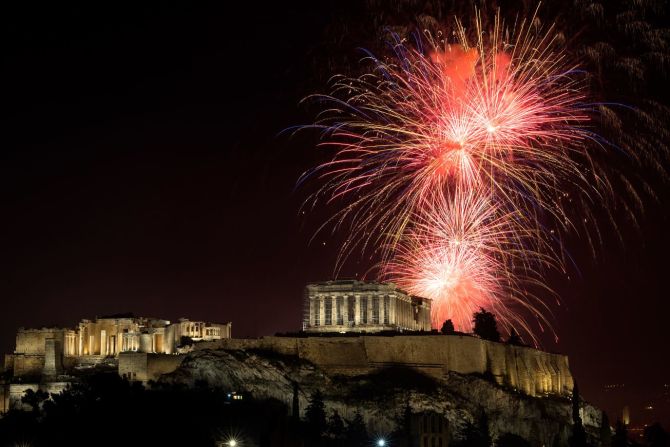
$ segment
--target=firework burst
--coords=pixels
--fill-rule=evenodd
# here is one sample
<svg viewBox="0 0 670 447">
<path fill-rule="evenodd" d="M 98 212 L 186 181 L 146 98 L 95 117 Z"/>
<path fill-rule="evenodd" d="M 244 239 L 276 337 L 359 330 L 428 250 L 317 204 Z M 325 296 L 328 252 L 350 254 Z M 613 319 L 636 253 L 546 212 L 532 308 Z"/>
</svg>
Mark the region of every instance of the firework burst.
<svg viewBox="0 0 670 447">
<path fill-rule="evenodd" d="M 411 229 L 394 248 L 392 258 L 383 263 L 381 276 L 396 282 L 409 293 L 423 296 L 432 299 L 432 325 L 437 328 L 447 319 L 451 319 L 457 329 L 466 332 L 472 330 L 472 314 L 482 308 L 495 312 L 505 329 L 517 328 L 525 332 L 535 341 L 530 326 L 523 315 L 536 315 L 544 326 L 549 324 L 543 315 L 550 310 L 545 302 L 524 290 L 523 285 L 534 281 L 539 272 L 533 269 L 539 264 L 552 265 L 554 257 L 545 255 L 545 247 L 537 245 L 537 240 L 532 233 L 526 232 L 508 212 L 477 191 L 461 190 L 449 197 L 442 193 L 435 194 L 432 200 L 423 204 L 421 211 L 414 216 Z M 532 265 L 528 264 L 529 257 L 534 260 Z"/>
<path fill-rule="evenodd" d="M 590 158 L 584 151 L 591 136 L 586 127 L 590 118 L 577 72 L 554 42 L 552 30 L 540 32 L 530 19 L 509 32 L 497 16 L 492 30 L 485 30 L 479 17 L 470 33 L 457 21 L 452 34 L 427 34 L 413 45 L 396 37 L 392 43 L 394 57 L 384 62 L 370 56 L 372 70 L 359 78 L 335 77 L 332 95 L 310 97 L 328 105 L 315 124 L 324 131 L 321 146 L 335 151 L 332 159 L 304 176 L 319 178 L 323 186 L 310 200 L 344 204 L 326 225 L 347 226 L 352 236 L 343 249 L 339 264 L 358 247 L 381 247 L 382 274 L 415 294 L 434 298 L 434 324 L 451 317 L 462 329 L 469 329 L 472 312 L 480 307 L 495 311 L 505 327 L 520 322 L 529 334 L 530 328 L 509 303 L 520 305 L 541 319 L 545 307 L 528 298 L 522 284 L 537 282 L 539 273 L 546 265 L 561 268 L 560 256 L 554 251 L 545 221 L 565 228 L 573 225 L 560 204 L 566 185 L 577 186 L 587 199 L 598 194 L 598 185 L 587 182 L 584 167 L 574 160 Z"/>
</svg>

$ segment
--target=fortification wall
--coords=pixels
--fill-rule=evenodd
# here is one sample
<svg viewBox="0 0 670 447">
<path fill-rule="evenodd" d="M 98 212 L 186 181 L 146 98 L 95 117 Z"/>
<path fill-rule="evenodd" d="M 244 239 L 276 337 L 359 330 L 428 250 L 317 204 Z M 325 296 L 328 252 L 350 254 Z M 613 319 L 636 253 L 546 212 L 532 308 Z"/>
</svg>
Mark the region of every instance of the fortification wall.
<svg viewBox="0 0 670 447">
<path fill-rule="evenodd" d="M 41 375 L 44 365 L 45 358 L 44 354 L 40 355 L 13 354 L 13 375 L 16 377 Z"/>
<path fill-rule="evenodd" d="M 124 352 L 119 354 L 118 363 L 118 373 L 121 377 L 125 377 L 130 380 L 146 382 L 150 380 L 156 380 L 163 374 L 170 373 L 179 367 L 185 356 L 183 355 L 159 354 L 153 354 L 134 352 Z"/>
<path fill-rule="evenodd" d="M 147 365 L 147 376 L 148 380 L 156 380 L 163 374 L 169 373 L 178 368 L 185 357 L 184 355 L 154 354 L 148 354 Z"/>
<path fill-rule="evenodd" d="M 10 407 L 9 406 L 9 384 L 8 384 L 0 380 L 0 415 L 1 415 L 9 411 Z"/>
<path fill-rule="evenodd" d="M 457 336 L 434 335 L 430 336 L 414 336 L 310 337 L 303 338 L 281 337 L 264 337 L 260 339 L 226 339 L 196 345 L 194 349 L 261 349 L 298 357 L 309 361 L 333 373 L 342 374 L 364 374 L 379 368 L 399 365 L 412 367 L 439 378 L 450 371 L 466 374 L 491 374 L 497 382 L 520 390 L 529 395 L 550 394 L 568 395 L 572 391 L 573 382 L 566 356 L 544 352 L 535 349 L 492 342 L 469 336 Z"/>
<path fill-rule="evenodd" d="M 64 340 L 65 329 L 52 328 L 30 329 L 24 329 L 22 328 L 18 330 L 16 337 L 16 345 L 14 353 L 6 361 L 11 361 L 12 365 L 7 369 L 13 369 L 15 376 L 28 376 L 41 374 L 45 364 L 45 356 L 47 340 L 51 343 L 62 348 Z"/>
<path fill-rule="evenodd" d="M 45 339 L 54 339 L 59 341 L 62 347 L 63 346 L 65 329 L 52 328 L 32 329 L 22 329 L 17 330 L 15 353 L 30 355 L 45 355 Z"/>
</svg>

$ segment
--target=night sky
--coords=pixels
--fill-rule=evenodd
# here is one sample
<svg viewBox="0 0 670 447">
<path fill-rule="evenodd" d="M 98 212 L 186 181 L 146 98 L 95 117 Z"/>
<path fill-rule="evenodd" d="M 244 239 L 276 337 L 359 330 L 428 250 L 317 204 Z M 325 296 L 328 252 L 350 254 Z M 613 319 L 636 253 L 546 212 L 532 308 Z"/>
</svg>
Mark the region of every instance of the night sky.
<svg viewBox="0 0 670 447">
<path fill-rule="evenodd" d="M 2 205 L 0 299 L 0 352 L 11 352 L 17 327 L 72 326 L 80 319 L 121 312 L 175 319 L 183 316 L 211 321 L 233 321 L 233 336 L 259 336 L 300 329 L 302 289 L 306 282 L 331 278 L 338 244 L 325 235 L 308 244 L 322 217 L 299 212 L 307 191 L 294 188 L 301 173 L 324 158 L 314 147 L 314 134 L 290 138 L 279 133 L 290 126 L 309 123 L 314 115 L 297 103 L 307 94 L 326 90 L 325 78 L 318 68 L 324 33 L 345 4 L 332 1 L 301 5 L 272 2 L 270 6 L 247 2 L 231 11 L 220 1 L 218 7 L 125 8 L 117 5 L 76 7 L 55 4 L 40 7 L 19 2 L 1 7 L 3 46 L 1 189 Z M 670 196 L 667 181 L 651 179 L 659 201 L 648 203 L 638 231 L 624 226 L 624 245 L 606 243 L 594 260 L 579 240 L 572 241 L 571 251 L 579 268 L 570 278 L 546 278 L 563 300 L 553 319 L 559 343 L 546 336 L 545 348 L 567 354 L 585 398 L 607 409 L 613 422 L 620 402 L 630 403 L 633 420 L 642 416 L 639 408 L 670 383 L 670 308 L 668 290 Z M 602 391 L 607 384 L 625 384 L 625 391 L 619 394 Z M 667 396 L 663 424 L 670 427 Z M 356 55 L 355 45 L 341 50 Z M 354 277 L 355 266 L 344 274 Z"/>
</svg>

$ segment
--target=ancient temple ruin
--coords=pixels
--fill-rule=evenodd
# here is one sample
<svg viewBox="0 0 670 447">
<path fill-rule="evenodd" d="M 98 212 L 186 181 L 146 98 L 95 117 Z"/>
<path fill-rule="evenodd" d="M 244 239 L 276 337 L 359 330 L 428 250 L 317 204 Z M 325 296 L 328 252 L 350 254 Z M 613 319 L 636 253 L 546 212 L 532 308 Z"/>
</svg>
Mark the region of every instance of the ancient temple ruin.
<svg viewBox="0 0 670 447">
<path fill-rule="evenodd" d="M 390 283 L 367 282 L 352 280 L 341 280 L 308 284 L 305 288 L 303 330 L 307 332 L 378 332 L 388 330 L 431 331 L 431 300 L 410 295 Z"/>
</svg>

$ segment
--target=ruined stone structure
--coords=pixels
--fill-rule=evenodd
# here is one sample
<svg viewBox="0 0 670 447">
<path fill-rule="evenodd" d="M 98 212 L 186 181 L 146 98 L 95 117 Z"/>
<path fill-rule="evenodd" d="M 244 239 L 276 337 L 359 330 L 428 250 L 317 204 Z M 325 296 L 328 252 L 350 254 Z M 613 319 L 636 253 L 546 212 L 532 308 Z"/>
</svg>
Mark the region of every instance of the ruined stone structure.
<svg viewBox="0 0 670 447">
<path fill-rule="evenodd" d="M 145 383 L 151 380 L 156 380 L 163 374 L 170 373 L 179 367 L 185 356 L 183 355 L 175 355 L 151 353 L 133 352 L 124 352 L 119 355 L 118 370 L 118 374 L 122 377 L 132 381 L 137 381 Z"/>
<path fill-rule="evenodd" d="M 553 396 L 570 397 L 573 381 L 566 356 L 540 351 L 532 348 L 488 341 L 471 335 L 408 334 L 409 331 L 430 331 L 430 300 L 410 296 L 392 284 L 369 283 L 358 281 L 333 281 L 307 285 L 305 292 L 305 316 L 303 327 L 308 336 L 265 337 L 258 339 L 231 339 L 231 323 L 217 324 L 181 319 L 177 322 L 120 315 L 81 321 L 75 329 L 50 328 L 18 330 L 15 352 L 5 357 L 5 370 L 13 372 L 13 377 L 0 386 L 0 412 L 21 407 L 21 398 L 26 389 L 42 389 L 55 393 L 65 387 L 76 369 L 106 362 L 117 368 L 119 375 L 130 380 L 144 382 L 179 376 L 180 371 L 202 368 L 198 363 L 199 359 L 218 358 L 252 358 L 260 353 L 273 353 L 312 363 L 328 377 L 346 377 L 349 381 L 392 367 L 411 368 L 443 381 L 455 373 L 465 376 L 491 377 L 497 384 L 530 396 Z M 449 431 L 443 420 L 432 417 L 414 421 L 426 442 L 446 445 Z M 261 372 L 249 372 L 251 385 L 273 389 L 273 385 L 259 380 Z M 205 376 L 221 373 L 226 377 L 235 377 L 237 371 L 214 371 L 207 369 L 197 373 Z M 185 343 L 190 344 L 189 350 L 180 347 Z"/>
<path fill-rule="evenodd" d="M 231 337 L 231 323 L 219 324 L 181 319 L 174 324 L 167 320 L 136 317 L 129 315 L 118 315 L 90 320 L 84 319 L 73 329 L 62 328 L 18 329 L 15 352 L 5 357 L 5 369 L 13 371 L 13 377 L 46 375 L 51 376 L 60 374 L 76 366 L 98 363 L 110 357 L 116 359 L 121 352 L 131 352 L 177 354 L 183 337 L 196 341 L 210 341 Z"/>
<path fill-rule="evenodd" d="M 14 352 L 5 356 L 4 369 L 10 376 L 10 380 L 0 383 L 0 415 L 10 408 L 24 408 L 21 399 L 27 389 L 45 391 L 49 393 L 59 393 L 72 381 L 75 370 L 103 364 L 118 368 L 119 374 L 131 380 L 146 381 L 156 379 L 163 373 L 170 372 L 178 367 L 184 356 L 179 354 L 189 349 L 181 346 L 192 341 L 212 341 L 231 337 L 231 323 L 220 324 L 201 321 L 192 321 L 183 318 L 174 323 L 167 320 L 138 317 L 126 314 L 97 318 L 93 320 L 82 319 L 74 329 L 62 328 L 18 329 L 16 339 L 16 346 Z"/>
<path fill-rule="evenodd" d="M 364 282 L 353 280 L 341 280 L 307 284 L 305 291 L 303 329 L 308 332 L 377 332 L 387 330 L 431 330 L 430 312 L 431 308 L 431 300 L 408 295 L 391 283 Z"/>
</svg>

